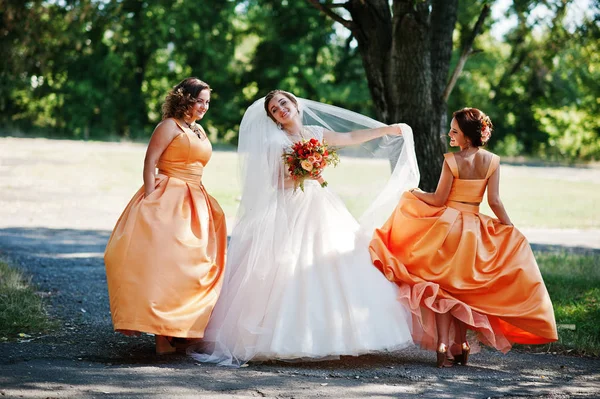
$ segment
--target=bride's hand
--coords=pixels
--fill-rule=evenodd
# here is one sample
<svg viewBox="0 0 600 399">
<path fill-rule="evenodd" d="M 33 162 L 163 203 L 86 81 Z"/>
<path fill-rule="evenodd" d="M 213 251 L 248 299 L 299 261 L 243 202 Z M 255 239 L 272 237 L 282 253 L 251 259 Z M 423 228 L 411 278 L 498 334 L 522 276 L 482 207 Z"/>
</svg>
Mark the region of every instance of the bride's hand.
<svg viewBox="0 0 600 399">
<path fill-rule="evenodd" d="M 394 129 L 393 130 L 393 132 L 389 134 L 391 135 L 398 136 L 402 136 L 402 131 L 401 124 L 397 123 L 398 124 L 393 124 L 389 126 Z"/>
<path fill-rule="evenodd" d="M 310 178 L 317 181 L 322 184 L 324 181 L 324 180 L 320 174 L 316 176 L 312 176 L 311 174 Z"/>
</svg>

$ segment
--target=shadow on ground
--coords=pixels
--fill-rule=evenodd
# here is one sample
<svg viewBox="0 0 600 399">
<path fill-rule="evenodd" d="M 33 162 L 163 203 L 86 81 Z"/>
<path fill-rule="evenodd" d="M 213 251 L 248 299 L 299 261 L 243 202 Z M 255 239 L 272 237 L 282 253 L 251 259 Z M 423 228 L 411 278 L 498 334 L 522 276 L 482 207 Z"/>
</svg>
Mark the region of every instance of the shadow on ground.
<svg viewBox="0 0 600 399">
<path fill-rule="evenodd" d="M 197 363 L 183 354 L 161 357 L 154 355 L 152 337 L 129 338 L 112 332 L 102 252 L 110 235 L 108 231 L 34 228 L 0 228 L 0 256 L 32 276 L 34 283 L 46 294 L 49 313 L 61 323 L 56 331 L 15 342 L 0 343 L 0 396 L 75 397 L 111 396 L 130 397 L 180 397 L 189 396 L 214 397 L 229 396 L 330 397 L 413 397 L 436 398 L 539 397 L 550 395 L 554 398 L 569 397 L 593 397 L 600 394 L 600 360 L 513 351 L 506 355 L 486 349 L 472 357 L 472 366 L 438 370 L 434 366 L 433 354 L 415 349 L 327 361 L 298 363 L 266 362 L 239 369 L 226 368 Z"/>
</svg>

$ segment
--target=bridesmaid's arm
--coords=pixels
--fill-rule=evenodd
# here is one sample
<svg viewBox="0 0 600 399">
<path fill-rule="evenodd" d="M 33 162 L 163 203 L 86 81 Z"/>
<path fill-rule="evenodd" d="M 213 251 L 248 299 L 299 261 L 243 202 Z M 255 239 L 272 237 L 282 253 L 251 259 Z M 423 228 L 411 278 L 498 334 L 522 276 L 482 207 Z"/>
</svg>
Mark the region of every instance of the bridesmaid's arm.
<svg viewBox="0 0 600 399">
<path fill-rule="evenodd" d="M 494 172 L 490 177 L 488 181 L 488 185 L 487 190 L 488 195 L 487 197 L 489 206 L 501 223 L 507 225 L 512 225 L 511 221 L 506 211 L 500 198 L 499 191 L 499 181 L 500 179 L 499 174 L 500 165 Z"/>
<path fill-rule="evenodd" d="M 403 134 L 399 124 L 394 124 L 392 125 L 378 128 L 358 130 L 347 133 L 340 133 L 327 130 L 323 130 L 323 137 L 326 142 L 331 145 L 340 147 L 358 144 L 387 135 L 394 135 L 399 136 Z"/>
<path fill-rule="evenodd" d="M 181 132 L 173 120 L 167 119 L 159 124 L 154 131 L 147 148 L 144 163 L 143 174 L 145 197 L 151 194 L 155 189 L 155 180 L 156 166 L 161 155 L 175 137 Z"/>
<path fill-rule="evenodd" d="M 447 200 L 451 190 L 452 184 L 454 178 L 450 169 L 450 168 L 446 162 L 444 162 L 442 171 L 435 193 L 430 193 L 424 192 L 419 189 L 411 189 L 410 192 L 418 198 L 424 202 L 430 205 L 435 206 L 441 206 L 445 204 Z"/>
</svg>

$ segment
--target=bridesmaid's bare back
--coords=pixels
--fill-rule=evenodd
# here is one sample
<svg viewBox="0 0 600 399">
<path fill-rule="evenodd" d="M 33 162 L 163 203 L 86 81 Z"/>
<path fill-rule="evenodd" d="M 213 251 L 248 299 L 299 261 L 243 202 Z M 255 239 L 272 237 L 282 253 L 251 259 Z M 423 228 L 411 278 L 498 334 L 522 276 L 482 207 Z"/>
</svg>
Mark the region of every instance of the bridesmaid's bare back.
<svg viewBox="0 0 600 399">
<path fill-rule="evenodd" d="M 485 179 L 493 157 L 493 153 L 480 149 L 472 154 L 465 155 L 460 152 L 454 153 L 454 155 L 457 165 L 460 179 L 469 180 L 480 180 Z"/>
</svg>

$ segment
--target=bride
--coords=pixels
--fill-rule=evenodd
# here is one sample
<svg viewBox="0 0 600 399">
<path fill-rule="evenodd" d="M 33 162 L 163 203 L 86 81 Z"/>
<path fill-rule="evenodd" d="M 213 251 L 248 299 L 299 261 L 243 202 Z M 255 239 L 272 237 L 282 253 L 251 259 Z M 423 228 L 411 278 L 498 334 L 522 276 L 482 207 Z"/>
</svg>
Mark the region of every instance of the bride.
<svg viewBox="0 0 600 399">
<path fill-rule="evenodd" d="M 332 106 L 297 98 L 290 93 L 275 90 L 249 107 L 241 121 L 238 147 L 243 179 L 243 189 L 239 212 L 229 245 L 224 286 L 206 331 L 202 346 L 189 353 L 198 360 L 226 365 L 239 366 L 251 360 L 321 360 L 343 355 L 356 355 L 376 351 L 401 349 L 411 344 L 411 316 L 397 300 L 397 288 L 372 266 L 367 247 L 374 227 L 382 223 L 397 203 L 401 193 L 408 188 L 417 186 L 419 178 L 411 130 L 408 125 L 385 125 L 364 116 Z M 351 146 L 382 137 L 376 152 L 397 163 L 386 186 L 364 214 L 360 225 L 349 212 L 338 196 L 314 180 L 306 181 L 304 191 L 296 190 L 283 164 L 282 155 L 292 144 L 303 139 L 315 138 L 333 147 Z"/>
</svg>

